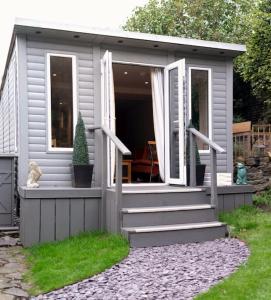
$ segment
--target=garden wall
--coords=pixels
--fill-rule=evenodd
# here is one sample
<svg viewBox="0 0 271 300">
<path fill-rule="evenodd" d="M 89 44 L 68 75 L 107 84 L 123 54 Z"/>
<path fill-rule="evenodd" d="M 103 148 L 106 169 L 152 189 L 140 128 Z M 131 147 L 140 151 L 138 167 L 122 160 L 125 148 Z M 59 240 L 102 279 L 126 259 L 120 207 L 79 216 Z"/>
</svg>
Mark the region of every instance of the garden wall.
<svg viewBox="0 0 271 300">
<path fill-rule="evenodd" d="M 254 186 L 254 187 L 257 192 L 262 191 L 266 189 L 271 186 L 271 180 L 270 182 L 271 174 L 271 165 L 270 158 L 267 156 L 263 156 L 261 157 L 250 157 L 246 159 L 245 164 L 247 168 L 248 176 L 248 183 Z"/>
</svg>

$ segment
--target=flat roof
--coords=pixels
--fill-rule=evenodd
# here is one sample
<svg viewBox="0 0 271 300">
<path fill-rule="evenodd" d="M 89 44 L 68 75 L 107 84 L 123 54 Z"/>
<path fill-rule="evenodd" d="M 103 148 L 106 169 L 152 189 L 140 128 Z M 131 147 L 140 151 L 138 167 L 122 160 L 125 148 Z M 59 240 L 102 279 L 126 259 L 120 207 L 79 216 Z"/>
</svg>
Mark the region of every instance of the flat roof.
<svg viewBox="0 0 271 300">
<path fill-rule="evenodd" d="M 16 18 L 7 59 L 0 89 L 0 96 L 2 91 L 10 58 L 12 53 L 15 38 L 17 34 L 27 34 L 47 38 L 52 38 L 76 41 L 78 42 L 93 43 L 114 44 L 120 46 L 126 46 L 146 48 L 157 50 L 167 50 L 179 52 L 207 55 L 212 55 L 228 57 L 235 57 L 246 51 L 246 46 L 241 44 L 236 44 L 202 40 L 160 35 L 136 32 L 122 31 L 116 31 L 96 28 L 78 25 L 60 23 L 21 18 Z"/>
<path fill-rule="evenodd" d="M 241 53 L 246 51 L 245 45 L 202 40 L 177 37 L 136 32 L 122 31 L 116 31 L 104 29 L 100 29 L 91 27 L 60 23 L 42 21 L 30 19 L 18 18 L 15 20 L 14 31 L 17 33 L 24 33 L 35 34 L 38 30 L 40 36 L 55 36 L 62 32 L 62 38 L 70 38 L 74 39 L 75 34 L 80 36 L 76 38 L 78 41 L 101 42 L 112 42 L 117 39 L 118 41 L 122 39 L 124 44 L 129 41 L 130 46 L 132 41 L 134 46 L 138 44 L 135 42 L 149 42 L 153 47 L 154 45 L 158 46 L 164 44 L 170 44 L 170 50 L 172 45 L 176 46 L 173 50 L 181 50 L 180 46 L 197 48 L 203 48 L 217 50 L 224 50 L 226 54 L 232 54 L 229 56 L 236 56 Z M 149 43 L 144 46 L 149 46 Z"/>
</svg>

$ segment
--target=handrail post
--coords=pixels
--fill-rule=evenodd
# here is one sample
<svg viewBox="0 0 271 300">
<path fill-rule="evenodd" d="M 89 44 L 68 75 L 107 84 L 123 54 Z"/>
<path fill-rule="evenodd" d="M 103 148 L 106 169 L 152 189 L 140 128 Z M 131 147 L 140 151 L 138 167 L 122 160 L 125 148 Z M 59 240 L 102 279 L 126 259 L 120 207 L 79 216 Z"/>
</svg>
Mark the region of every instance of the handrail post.
<svg viewBox="0 0 271 300">
<path fill-rule="evenodd" d="M 195 187 L 196 185 L 196 164 L 195 149 L 195 138 L 192 132 L 189 131 L 189 141 L 190 145 L 189 149 L 190 151 L 189 156 L 190 154 L 190 186 Z"/>
<path fill-rule="evenodd" d="M 121 151 L 118 150 L 120 149 L 116 149 L 116 180 L 115 184 L 116 208 L 116 219 L 117 217 L 116 224 L 116 232 L 120 232 L 121 224 L 121 217 L 122 197 L 122 163 L 123 157 Z"/>
<path fill-rule="evenodd" d="M 217 189 L 217 154 L 215 149 L 211 148 L 211 157 L 210 155 L 211 161 L 211 204 L 213 207 L 214 205 L 216 216 L 218 212 L 218 208 Z"/>
<path fill-rule="evenodd" d="M 104 130 L 100 130 L 102 137 L 102 195 L 101 199 L 100 216 L 100 227 L 102 231 L 106 229 L 106 216 L 105 218 L 106 210 L 106 202 L 105 204 L 106 199 L 107 181 L 107 137 L 103 131 Z"/>
</svg>

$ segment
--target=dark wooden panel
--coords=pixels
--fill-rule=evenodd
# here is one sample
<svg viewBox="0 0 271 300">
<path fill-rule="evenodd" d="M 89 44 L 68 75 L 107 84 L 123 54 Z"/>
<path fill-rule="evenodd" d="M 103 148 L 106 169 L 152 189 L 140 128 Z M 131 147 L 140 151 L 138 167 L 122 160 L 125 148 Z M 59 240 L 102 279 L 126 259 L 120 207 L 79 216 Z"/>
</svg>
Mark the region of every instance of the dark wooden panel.
<svg viewBox="0 0 271 300">
<path fill-rule="evenodd" d="M 40 239 L 40 199 L 36 199 L 30 200 L 21 198 L 21 216 L 20 235 L 24 246 L 28 247 L 34 244 L 39 243 Z"/>
<path fill-rule="evenodd" d="M 51 241 L 55 240 L 55 200 L 53 199 L 42 199 L 41 202 L 41 222 L 40 237 L 40 241 L 42 242 Z"/>
<path fill-rule="evenodd" d="M 235 196 L 231 194 L 227 194 L 229 195 L 224 195 L 224 201 L 223 208 L 224 212 L 232 211 L 234 208 L 235 203 L 234 202 Z"/>
<path fill-rule="evenodd" d="M 218 195 L 218 210 L 219 212 L 223 212 L 223 208 L 224 210 L 223 205 L 223 200 L 224 202 L 223 198 L 224 199 L 223 195 Z"/>
<path fill-rule="evenodd" d="M 56 199 L 56 240 L 61 240 L 70 236 L 70 200 L 58 199 Z"/>
<path fill-rule="evenodd" d="M 14 182 L 13 169 L 14 157 L 1 157 L 0 155 L 0 225 L 12 226 L 12 213 L 14 198 Z"/>
<path fill-rule="evenodd" d="M 245 204 L 245 195 L 243 194 L 235 194 L 235 201 L 234 199 L 235 204 L 235 208 L 239 208 L 241 206 Z"/>
<path fill-rule="evenodd" d="M 253 199 L 253 195 L 251 194 L 245 194 L 245 200 L 244 201 L 246 205 L 252 205 Z"/>
<path fill-rule="evenodd" d="M 99 228 L 99 199 L 85 199 L 85 231 L 96 230 Z"/>
<path fill-rule="evenodd" d="M 12 185 L 10 184 L 4 184 L 0 185 L 0 213 L 10 213 L 11 215 L 12 205 L 12 200 L 13 196 Z"/>
<path fill-rule="evenodd" d="M 73 235 L 77 234 L 80 232 L 84 231 L 84 200 L 82 199 L 71 199 L 71 203 L 70 207 L 71 211 L 70 212 L 70 234 Z"/>
<path fill-rule="evenodd" d="M 1 214 L 0 212 L 0 226 L 9 226 L 11 224 L 12 220 L 12 215 L 10 214 Z"/>
</svg>

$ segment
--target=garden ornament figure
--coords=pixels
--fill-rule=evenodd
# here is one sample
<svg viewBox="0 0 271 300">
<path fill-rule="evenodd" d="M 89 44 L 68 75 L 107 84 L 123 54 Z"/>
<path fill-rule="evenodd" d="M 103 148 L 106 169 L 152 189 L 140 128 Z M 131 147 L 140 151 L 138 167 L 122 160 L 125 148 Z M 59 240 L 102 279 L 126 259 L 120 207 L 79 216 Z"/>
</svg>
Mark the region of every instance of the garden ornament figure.
<svg viewBox="0 0 271 300">
<path fill-rule="evenodd" d="M 244 163 L 238 162 L 237 165 L 237 177 L 236 184 L 239 185 L 243 185 L 247 184 L 247 171 L 245 166 Z"/>
<path fill-rule="evenodd" d="M 27 183 L 27 187 L 32 188 L 38 188 L 39 186 L 38 181 L 42 174 L 41 170 L 37 163 L 34 161 L 30 161 L 29 166 L 29 171 Z"/>
</svg>

